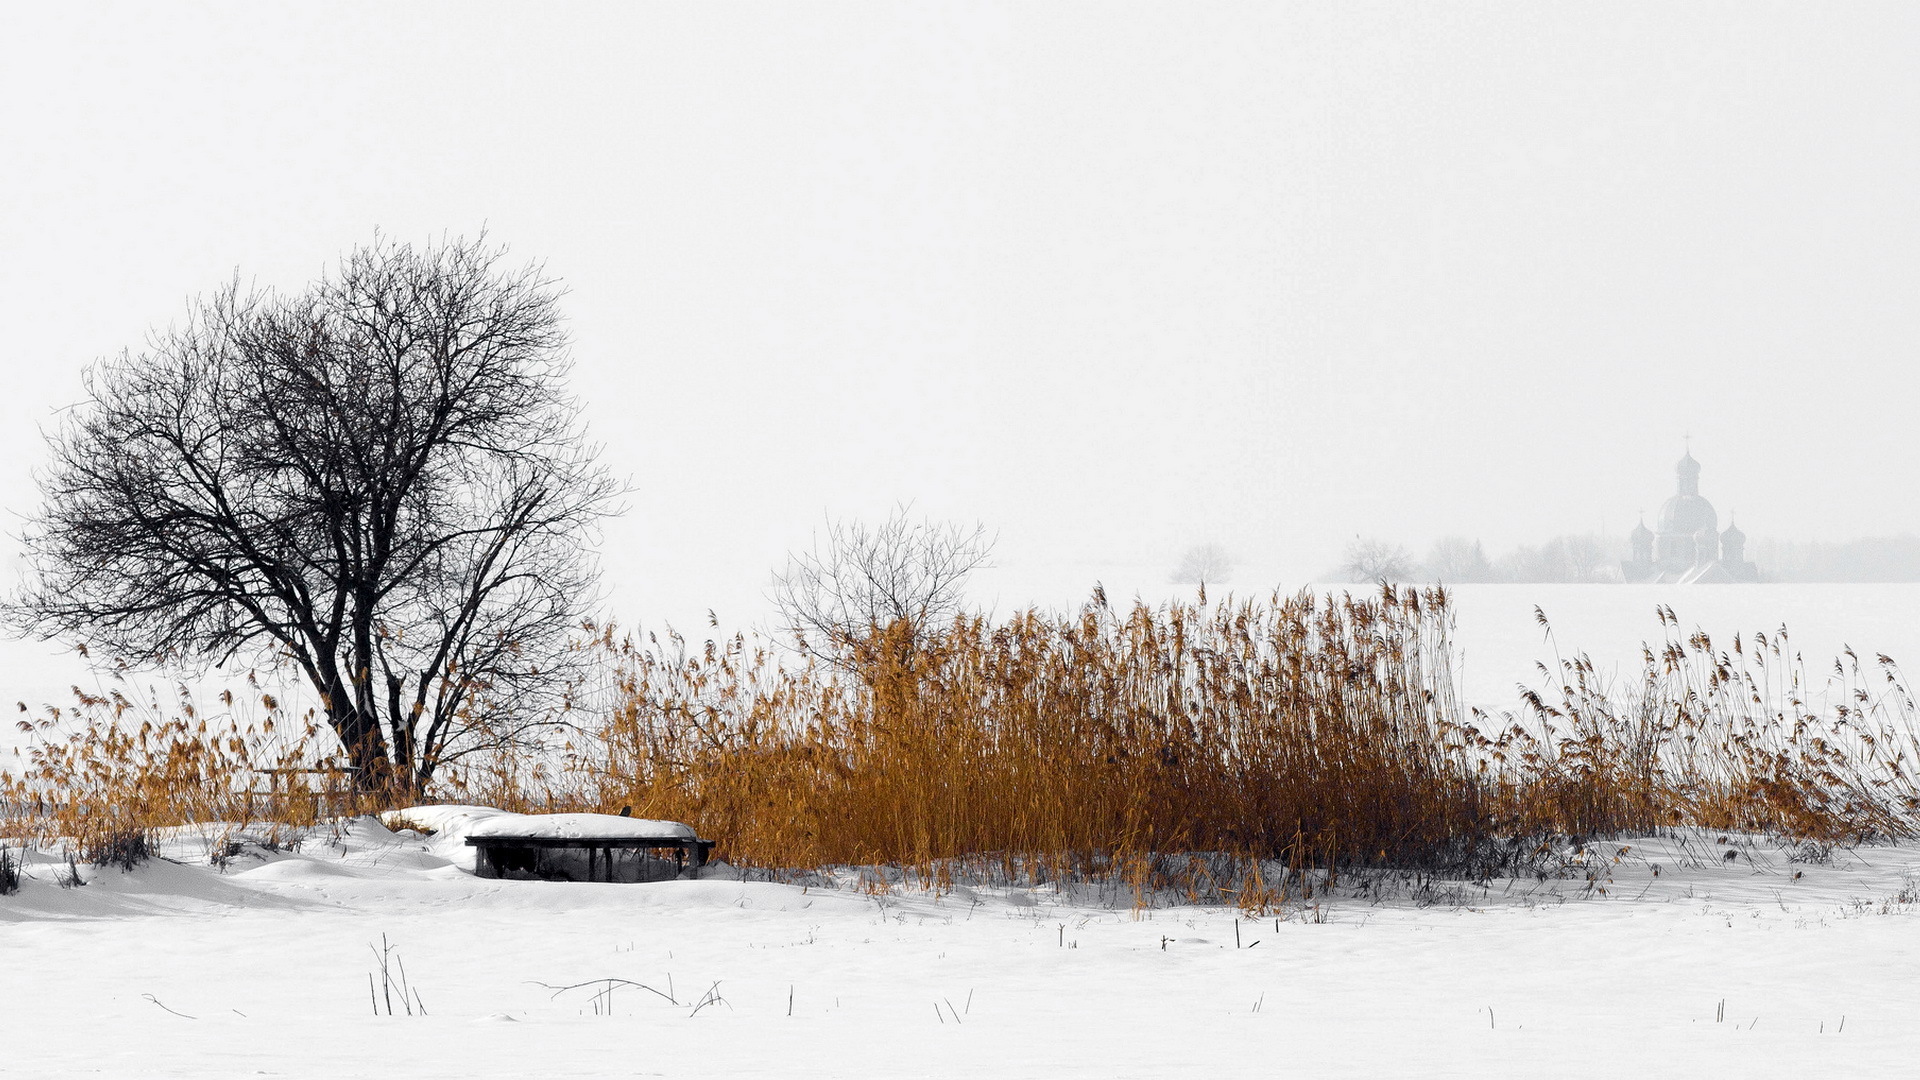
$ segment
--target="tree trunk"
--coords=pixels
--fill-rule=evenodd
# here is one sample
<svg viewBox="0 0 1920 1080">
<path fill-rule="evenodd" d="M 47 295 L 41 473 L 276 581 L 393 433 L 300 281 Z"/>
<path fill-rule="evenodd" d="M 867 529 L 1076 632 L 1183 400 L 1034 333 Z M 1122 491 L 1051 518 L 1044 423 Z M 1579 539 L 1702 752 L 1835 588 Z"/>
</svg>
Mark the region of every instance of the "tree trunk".
<svg viewBox="0 0 1920 1080">
<path fill-rule="evenodd" d="M 364 795 L 377 793 L 390 787 L 392 769 L 388 758 L 386 741 L 376 716 L 354 709 L 330 713 L 329 720 L 348 756 L 349 762 L 354 771 L 353 782 L 356 791 Z"/>
</svg>

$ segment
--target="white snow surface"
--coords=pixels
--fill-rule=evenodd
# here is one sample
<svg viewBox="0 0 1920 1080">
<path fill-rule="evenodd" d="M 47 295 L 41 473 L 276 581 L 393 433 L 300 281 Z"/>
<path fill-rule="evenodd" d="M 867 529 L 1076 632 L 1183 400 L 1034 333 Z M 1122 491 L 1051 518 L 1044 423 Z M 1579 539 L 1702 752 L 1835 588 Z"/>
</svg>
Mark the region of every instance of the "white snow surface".
<svg viewBox="0 0 1920 1080">
<path fill-rule="evenodd" d="M 384 822 L 410 821 L 435 831 L 435 835 L 454 840 L 469 837 L 603 838 L 660 839 L 694 839 L 696 830 L 684 823 L 592 813 L 522 814 L 474 805 L 436 805 L 411 807 L 383 814 Z"/>
<path fill-rule="evenodd" d="M 20 892 L 0 898 L 0 1075 L 215 1077 L 1089 1077 L 1845 1077 L 1914 1075 L 1920 1048 L 1910 1009 L 1920 950 L 1920 846 L 1879 846 L 1821 852 L 1750 837 L 1691 834 L 1597 845 L 1572 858 L 1571 877 L 1467 883 L 1402 880 L 1362 895 L 1351 882 L 1264 919 L 1171 901 L 1136 910 L 1123 889 L 1035 887 L 861 888 L 856 870 L 779 885 L 716 865 L 699 880 L 620 884 L 480 880 L 461 870 L 461 826 L 479 808 L 440 808 L 450 828 L 426 838 L 363 818 L 293 836 L 201 826 L 172 831 L 160 858 L 130 871 L 81 866 L 84 887 L 61 888 L 57 855 L 32 853 Z M 427 1015 L 376 1015 L 368 984 L 384 936 Z M 208 859 L 233 839 L 242 851 L 219 867 Z"/>
</svg>

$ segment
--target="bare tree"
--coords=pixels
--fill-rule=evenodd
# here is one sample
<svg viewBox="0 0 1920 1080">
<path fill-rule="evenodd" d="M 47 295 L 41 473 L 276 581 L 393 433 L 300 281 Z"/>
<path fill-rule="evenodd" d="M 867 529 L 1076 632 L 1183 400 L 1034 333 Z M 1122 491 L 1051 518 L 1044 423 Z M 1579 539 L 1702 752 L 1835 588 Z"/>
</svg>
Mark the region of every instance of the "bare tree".
<svg viewBox="0 0 1920 1080">
<path fill-rule="evenodd" d="M 1354 583 L 1404 582 L 1414 576 L 1414 559 L 1404 547 L 1375 539 L 1356 539 L 1348 545 L 1343 559 L 1342 572 Z"/>
<path fill-rule="evenodd" d="M 1206 543 L 1189 548 L 1184 554 L 1171 579 L 1172 583 L 1204 586 L 1229 581 L 1236 562 L 1220 544 Z"/>
<path fill-rule="evenodd" d="M 1496 581 L 1496 571 L 1486 555 L 1480 541 L 1449 535 L 1435 542 L 1422 569 L 1436 582 L 1452 584 Z"/>
<path fill-rule="evenodd" d="M 1606 537 L 1590 534 L 1569 534 L 1555 537 L 1538 547 L 1522 545 L 1500 557 L 1499 568 L 1503 577 L 1516 582 L 1588 583 L 1620 580 L 1616 563 L 1623 553 L 1618 550 L 1619 542 Z"/>
<path fill-rule="evenodd" d="M 562 384 L 570 364 L 556 303 L 561 290 L 537 267 L 502 270 L 504 252 L 479 239 L 416 248 L 380 241 L 347 254 L 337 270 L 297 294 L 243 294 L 236 284 L 194 305 L 186 323 L 88 371 L 86 400 L 48 438 L 53 462 L 39 478 L 45 503 L 26 530 L 29 578 L 7 609 L 15 629 L 45 637 L 71 637 L 134 662 L 206 668 L 236 662 L 292 664 L 318 692 L 327 719 L 364 783 L 422 784 L 443 764 L 526 734 L 552 703 L 564 640 L 598 580 L 587 537 L 621 492 L 597 463 Z"/>
<path fill-rule="evenodd" d="M 965 581 L 973 572 L 987 565 L 995 541 L 980 523 L 969 526 L 910 516 L 910 507 L 902 504 L 878 527 L 847 521 L 829 521 L 825 538 L 816 537 L 812 551 L 792 553 L 785 567 L 775 574 L 772 595 L 785 626 L 801 649 L 839 665 L 864 670 L 880 658 L 881 642 L 889 642 L 899 653 L 894 660 L 908 659 L 934 629 L 961 613 Z"/>
</svg>

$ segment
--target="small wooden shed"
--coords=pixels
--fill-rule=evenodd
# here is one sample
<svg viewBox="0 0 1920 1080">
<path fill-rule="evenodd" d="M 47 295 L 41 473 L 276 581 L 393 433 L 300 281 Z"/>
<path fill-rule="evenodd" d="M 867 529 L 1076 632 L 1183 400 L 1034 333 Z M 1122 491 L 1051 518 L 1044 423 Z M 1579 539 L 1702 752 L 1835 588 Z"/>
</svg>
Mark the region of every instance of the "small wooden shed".
<svg viewBox="0 0 1920 1080">
<path fill-rule="evenodd" d="M 560 814 L 538 815 L 500 814 L 475 823 L 467 832 L 465 844 L 476 849 L 476 876 L 491 878 L 537 878 L 545 880 L 627 882 L 652 881 L 694 876 L 707 861 L 715 842 L 698 838 L 693 828 L 682 823 L 600 814 Z"/>
</svg>

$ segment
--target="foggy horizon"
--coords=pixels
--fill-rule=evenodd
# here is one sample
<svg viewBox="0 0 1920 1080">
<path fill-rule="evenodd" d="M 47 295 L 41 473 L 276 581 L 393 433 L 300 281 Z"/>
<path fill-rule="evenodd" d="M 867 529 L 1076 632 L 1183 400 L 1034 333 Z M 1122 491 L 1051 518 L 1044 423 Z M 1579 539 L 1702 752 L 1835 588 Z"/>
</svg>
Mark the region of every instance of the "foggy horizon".
<svg viewBox="0 0 1920 1080">
<path fill-rule="evenodd" d="M 1195 5 L 1104 17 L 1098 8 L 983 5 L 727 9 L 652 6 L 335 8 L 323 14 L 237 6 L 17 11 L 0 113 L 18 157 L 5 178 L 5 456 L 0 503 L 18 522 L 34 510 L 42 428 L 83 396 L 82 371 L 184 316 L 190 299 L 233 281 L 294 290 L 376 234 L 409 243 L 485 232 L 566 283 L 576 393 L 605 464 L 633 483 L 630 507 L 602 536 L 607 612 L 632 625 L 761 625 L 772 571 L 830 520 L 877 519 L 902 502 L 933 518 L 982 523 L 1000 539 L 973 596 L 995 610 L 1076 603 L 1101 582 L 1114 597 L 1170 595 L 1185 552 L 1212 543 L 1232 555 L 1234 592 L 1291 591 L 1327 577 L 1356 536 L 1402 545 L 1417 559 L 1441 536 L 1471 537 L 1494 553 L 1567 535 L 1622 536 L 1672 492 L 1673 462 L 1691 445 L 1705 497 L 1755 545 L 1920 534 L 1920 504 L 1893 497 L 1920 474 L 1910 424 L 1920 138 L 1912 128 L 1920 15 L 1905 6 L 1564 9 Z"/>
</svg>

